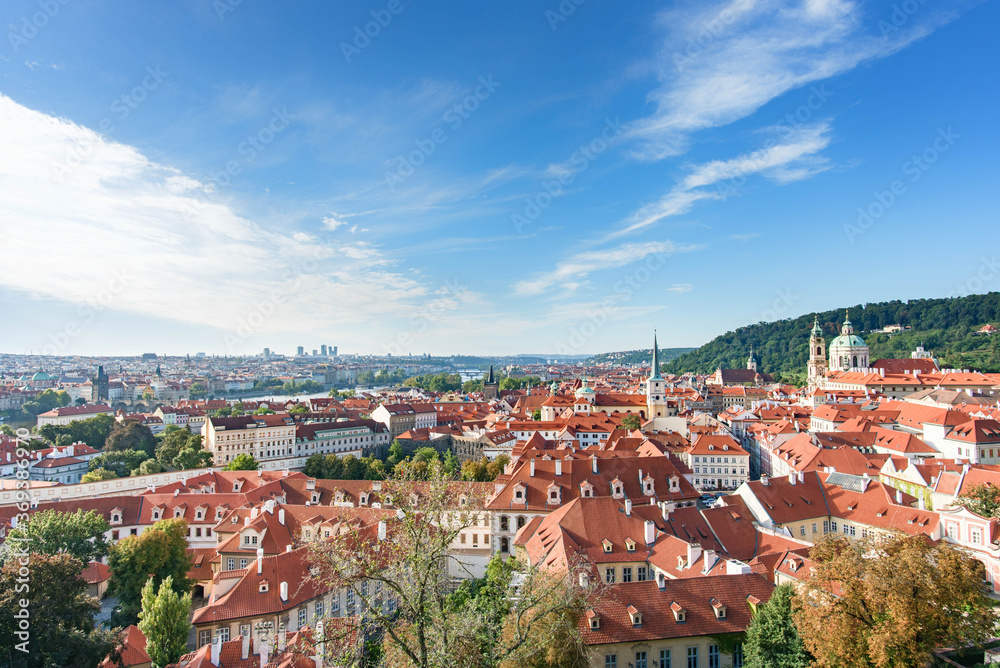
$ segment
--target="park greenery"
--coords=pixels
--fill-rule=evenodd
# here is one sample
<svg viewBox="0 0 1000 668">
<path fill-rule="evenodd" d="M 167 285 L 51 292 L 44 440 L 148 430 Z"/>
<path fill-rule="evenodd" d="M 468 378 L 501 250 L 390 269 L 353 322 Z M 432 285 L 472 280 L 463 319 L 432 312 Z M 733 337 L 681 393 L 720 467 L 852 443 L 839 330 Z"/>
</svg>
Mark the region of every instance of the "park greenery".
<svg viewBox="0 0 1000 668">
<path fill-rule="evenodd" d="M 404 477 L 425 480 L 431 469 L 438 466 L 446 479 L 479 482 L 493 481 L 502 472 L 511 459 L 506 455 L 501 455 L 493 462 L 486 459 L 459 461 L 451 449 L 445 450 L 443 454 L 433 447 L 426 446 L 417 448 L 411 456 L 405 456 L 403 448 L 399 441 L 393 441 L 385 457 L 367 456 L 359 458 L 352 454 L 341 456 L 334 454 L 309 456 L 303 470 L 307 476 L 320 479 L 361 480 L 381 480 Z"/>
</svg>

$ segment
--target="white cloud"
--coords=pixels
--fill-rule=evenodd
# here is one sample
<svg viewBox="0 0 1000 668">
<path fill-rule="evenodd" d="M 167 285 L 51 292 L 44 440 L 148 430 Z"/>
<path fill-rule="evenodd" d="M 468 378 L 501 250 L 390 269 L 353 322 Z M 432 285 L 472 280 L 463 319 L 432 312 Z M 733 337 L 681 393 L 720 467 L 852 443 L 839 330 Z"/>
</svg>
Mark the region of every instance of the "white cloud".
<svg viewBox="0 0 1000 668">
<path fill-rule="evenodd" d="M 695 287 L 691 284 L 686 283 L 682 284 L 675 284 L 668 288 L 669 291 L 679 294 L 690 292 Z"/>
<path fill-rule="evenodd" d="M 322 219 L 322 224 L 327 230 L 334 231 L 341 227 L 348 225 L 347 221 L 340 219 L 336 214 L 332 214 Z"/>
<path fill-rule="evenodd" d="M 697 201 L 709 199 L 722 199 L 723 193 L 719 190 L 710 190 L 709 186 L 759 174 L 780 184 L 784 184 L 807 177 L 829 168 L 828 160 L 818 154 L 831 142 L 829 122 L 823 122 L 790 131 L 784 142 L 771 144 L 765 148 L 727 160 L 717 160 L 695 165 L 689 169 L 688 174 L 671 190 L 658 200 L 639 209 L 625 220 L 623 226 L 608 238 L 639 232 L 665 218 L 687 213 Z"/>
<path fill-rule="evenodd" d="M 57 299 L 80 304 L 91 302 L 105 291 L 115 276 L 125 277 L 109 308 L 212 326 L 230 333 L 249 320 L 254 334 L 285 331 L 324 332 L 362 324 L 388 337 L 396 321 L 420 310 L 432 294 L 418 278 L 385 269 L 390 262 L 376 246 L 364 243 L 325 247 L 308 234 L 288 232 L 236 214 L 224 190 L 207 195 L 206 185 L 169 167 L 151 161 L 134 148 L 108 140 L 85 127 L 26 108 L 0 94 L 0 200 L 0 249 L 0 285 L 38 299 Z"/>
<path fill-rule="evenodd" d="M 572 292 L 582 286 L 585 279 L 591 272 L 621 267 L 646 258 L 651 255 L 663 256 L 683 252 L 690 252 L 700 247 L 692 245 L 679 245 L 669 241 L 649 241 L 640 243 L 626 243 L 614 248 L 600 250 L 581 252 L 559 262 L 553 271 L 540 275 L 533 279 L 519 282 L 513 286 L 517 294 L 532 295 L 540 294 L 554 287 Z"/>
<path fill-rule="evenodd" d="M 663 12 L 659 18 L 664 37 L 657 59 L 659 86 L 647 96 L 656 108 L 652 114 L 629 125 L 627 136 L 639 142 L 633 154 L 641 159 L 656 160 L 681 153 L 687 148 L 692 132 L 725 125 L 752 114 L 768 102 L 792 90 L 843 73 L 864 62 L 891 55 L 932 31 L 954 16 L 925 6 L 901 28 L 880 32 L 877 21 L 855 2 L 844 0 L 805 0 L 795 4 L 773 0 L 733 0 L 721 3 L 684 5 L 683 9 Z"/>
</svg>

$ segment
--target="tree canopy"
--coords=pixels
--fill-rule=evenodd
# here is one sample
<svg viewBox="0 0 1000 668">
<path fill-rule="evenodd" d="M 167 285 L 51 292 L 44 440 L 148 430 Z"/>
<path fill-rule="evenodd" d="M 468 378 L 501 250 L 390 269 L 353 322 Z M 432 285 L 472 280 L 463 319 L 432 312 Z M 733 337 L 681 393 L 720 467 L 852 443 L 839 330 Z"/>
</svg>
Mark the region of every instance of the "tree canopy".
<svg viewBox="0 0 1000 668">
<path fill-rule="evenodd" d="M 229 462 L 222 470 L 231 471 L 246 470 L 251 471 L 260 469 L 260 465 L 254 456 L 248 453 L 240 453 Z"/>
<path fill-rule="evenodd" d="M 958 647 L 980 645 L 992 636 L 999 616 L 982 590 L 983 564 L 947 543 L 932 544 L 922 535 L 897 534 L 852 540 L 842 537 L 827 537 L 815 545 L 810 553 L 814 568 L 794 602 L 794 620 L 807 648 L 820 668 L 916 668 L 925 666 L 934 648 L 945 646 Z"/>
<path fill-rule="evenodd" d="M 30 570 L 30 590 L 25 590 L 19 571 L 22 567 L 18 559 L 8 559 L 0 570 L 0 654 L 9 668 L 53 668 L 58 667 L 95 668 L 116 646 L 116 635 L 112 630 L 95 629 L 94 616 L 100 608 L 98 600 L 88 595 L 86 582 L 81 576 L 83 563 L 68 554 L 32 554 L 28 562 Z M 17 635 L 22 632 L 17 616 L 23 608 L 30 614 L 30 628 L 23 639 Z M 21 607 L 22 598 L 30 603 L 26 609 Z M 18 650 L 20 643 L 25 643 L 26 653 Z"/>
<path fill-rule="evenodd" d="M 27 522 L 10 531 L 7 540 L 24 541 L 24 549 L 30 552 L 51 555 L 66 554 L 85 564 L 102 559 L 108 551 L 105 533 L 111 529 L 106 519 L 95 511 L 85 511 L 79 509 L 72 513 L 46 510 L 32 514 Z"/>
<path fill-rule="evenodd" d="M 792 618 L 792 599 L 795 591 L 790 584 L 783 584 L 776 588 L 768 601 L 761 604 L 746 630 L 743 646 L 745 659 L 743 668 L 809 668 L 811 661 Z"/>
<path fill-rule="evenodd" d="M 180 518 L 160 521 L 138 536 L 128 536 L 111 547 L 108 564 L 111 574 L 108 593 L 118 597 L 118 604 L 112 616 L 114 622 L 123 626 L 135 623 L 141 610 L 142 590 L 148 580 L 152 579 L 154 588 L 171 576 L 171 585 L 175 592 L 182 595 L 189 592 L 192 583 L 186 578 L 192 562 L 187 552 L 187 522 Z"/>
<path fill-rule="evenodd" d="M 115 423 L 108 437 L 104 448 L 106 452 L 141 451 L 146 454 L 146 458 L 153 457 L 157 446 L 157 442 L 149 427 L 134 420 L 125 420 Z"/>
<path fill-rule="evenodd" d="M 138 626 L 146 638 L 146 650 L 155 668 L 164 668 L 168 665 L 177 662 L 185 650 L 191 624 L 188 618 L 192 603 L 191 593 L 180 595 L 173 589 L 173 578 L 169 576 L 156 588 L 151 577 L 143 587 L 141 595 L 141 608 Z"/>
</svg>

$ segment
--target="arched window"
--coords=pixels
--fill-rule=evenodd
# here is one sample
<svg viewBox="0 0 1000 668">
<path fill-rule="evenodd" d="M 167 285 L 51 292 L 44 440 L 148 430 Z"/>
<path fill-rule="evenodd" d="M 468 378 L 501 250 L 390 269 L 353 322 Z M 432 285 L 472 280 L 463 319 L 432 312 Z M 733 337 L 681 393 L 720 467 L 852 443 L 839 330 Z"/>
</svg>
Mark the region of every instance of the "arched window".
<svg viewBox="0 0 1000 668">
<path fill-rule="evenodd" d="M 854 356 L 852 361 L 853 361 L 852 367 L 858 367 L 858 360 L 857 356 Z"/>
<path fill-rule="evenodd" d="M 500 543 L 500 551 L 503 553 L 509 553 L 509 539 L 503 536 Z"/>
<path fill-rule="evenodd" d="M 500 531 L 509 531 L 509 520 L 508 516 L 500 516 Z"/>
<path fill-rule="evenodd" d="M 517 518 L 517 527 L 518 529 L 522 528 L 525 524 L 525 519 L 522 515 Z"/>
</svg>

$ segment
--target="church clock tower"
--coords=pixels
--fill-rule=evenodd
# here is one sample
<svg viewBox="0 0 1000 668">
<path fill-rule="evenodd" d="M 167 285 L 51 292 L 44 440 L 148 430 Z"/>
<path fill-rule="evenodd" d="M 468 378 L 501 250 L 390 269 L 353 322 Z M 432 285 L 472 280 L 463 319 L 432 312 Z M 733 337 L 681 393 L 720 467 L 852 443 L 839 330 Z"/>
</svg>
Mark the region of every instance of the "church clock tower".
<svg viewBox="0 0 1000 668">
<path fill-rule="evenodd" d="M 828 369 L 826 357 L 825 341 L 822 330 L 818 323 L 818 315 L 814 320 L 814 325 L 811 332 L 809 344 L 810 348 L 809 360 L 807 368 L 808 386 L 811 389 L 816 389 L 820 387 Z"/>
<path fill-rule="evenodd" d="M 652 360 L 651 364 L 650 375 L 647 380 L 647 409 L 648 407 L 647 419 L 651 419 L 657 417 L 664 417 L 668 416 L 666 396 L 666 381 L 661 377 L 657 339 L 654 329 L 654 345 L 652 353 Z"/>
</svg>

